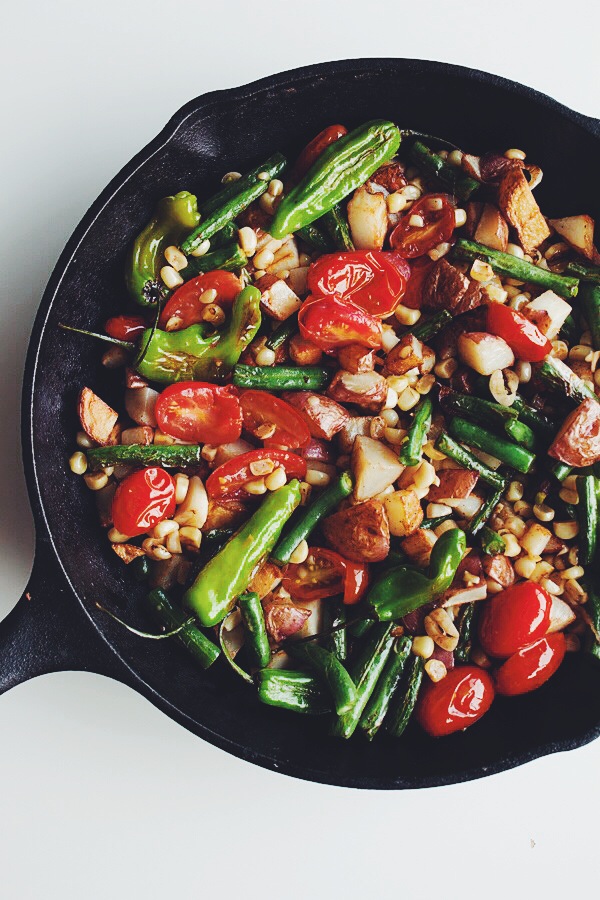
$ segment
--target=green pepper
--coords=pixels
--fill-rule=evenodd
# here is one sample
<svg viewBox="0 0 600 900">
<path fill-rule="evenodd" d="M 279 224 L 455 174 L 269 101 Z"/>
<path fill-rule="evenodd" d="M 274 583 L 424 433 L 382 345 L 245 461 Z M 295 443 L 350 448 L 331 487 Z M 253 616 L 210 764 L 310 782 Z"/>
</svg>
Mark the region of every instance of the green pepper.
<svg viewBox="0 0 600 900">
<path fill-rule="evenodd" d="M 156 382 L 170 384 L 181 381 L 194 380 L 218 380 L 229 374 L 238 361 L 242 353 L 256 335 L 261 322 L 260 303 L 261 294 L 257 288 L 250 286 L 242 290 L 234 302 L 230 321 L 226 327 L 216 332 L 204 323 L 193 325 L 179 331 L 170 332 L 148 329 L 142 333 L 139 345 L 142 351 L 134 364 L 137 371 L 144 377 Z"/>
<path fill-rule="evenodd" d="M 375 583 L 367 598 L 380 621 L 400 618 L 433 600 L 450 586 L 466 549 L 466 537 L 463 531 L 457 528 L 443 533 L 432 549 L 428 574 L 424 574 L 415 568 L 407 566 L 394 567 Z"/>
<path fill-rule="evenodd" d="M 154 307 L 164 294 L 159 278 L 160 269 L 164 263 L 163 252 L 169 245 L 177 245 L 185 235 L 200 222 L 196 197 L 187 191 L 181 191 L 173 196 L 169 196 L 160 200 L 150 221 L 135 240 L 126 263 L 126 282 L 127 288 L 134 301 L 143 307 Z"/>
<path fill-rule="evenodd" d="M 183 602 L 198 618 L 202 625 L 209 627 L 218 624 L 227 614 L 233 606 L 237 597 L 246 590 L 253 571 L 274 547 L 286 522 L 300 502 L 300 488 L 298 480 L 292 480 L 288 484 L 269 494 L 259 508 L 218 553 L 202 569 L 184 595 Z"/>
<path fill-rule="evenodd" d="M 384 163 L 394 156 L 399 147 L 401 138 L 400 131 L 392 122 L 384 120 L 373 120 L 358 127 L 326 148 L 303 178 L 284 198 L 277 210 L 269 230 L 274 238 L 280 239 L 307 226 L 330 210 L 362 184 Z"/>
</svg>

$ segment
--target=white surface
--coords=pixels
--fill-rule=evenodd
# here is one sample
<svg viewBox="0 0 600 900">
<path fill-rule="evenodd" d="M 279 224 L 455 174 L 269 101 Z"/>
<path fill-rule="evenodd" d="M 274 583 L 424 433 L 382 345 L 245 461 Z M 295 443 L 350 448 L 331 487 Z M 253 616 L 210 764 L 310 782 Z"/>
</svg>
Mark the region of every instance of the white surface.
<svg viewBox="0 0 600 900">
<path fill-rule="evenodd" d="M 274 892 L 292 900 L 302 897 L 422 897 L 441 889 L 449 900 L 474 896 L 554 898 L 591 892 L 595 883 L 600 746 L 594 745 L 479 782 L 425 792 L 363 793 L 303 783 L 251 767 L 199 741 L 124 687 L 97 676 L 65 672 L 22 685 L 0 699 L 0 896 L 9 900 L 239 896 L 262 899 Z M 2 535 L 0 616 L 11 608 L 26 582 L 32 558 L 33 534 L 19 459 L 18 436 L 19 383 L 28 333 L 48 274 L 73 227 L 113 174 L 162 127 L 175 109 L 200 92 L 247 82 L 277 71 L 328 59 L 365 56 L 415 56 L 471 65 L 525 82 L 590 115 L 599 115 L 598 7 L 579 0 L 553 8 L 545 2 L 414 3 L 308 0 L 295 4 L 262 0 L 257 4 L 218 0 L 81 3 L 76 0 L 22 0 L 2 8 L 0 171 L 2 175 L 0 231 L 2 343 L 0 374 L 4 461 L 0 476 Z"/>
</svg>

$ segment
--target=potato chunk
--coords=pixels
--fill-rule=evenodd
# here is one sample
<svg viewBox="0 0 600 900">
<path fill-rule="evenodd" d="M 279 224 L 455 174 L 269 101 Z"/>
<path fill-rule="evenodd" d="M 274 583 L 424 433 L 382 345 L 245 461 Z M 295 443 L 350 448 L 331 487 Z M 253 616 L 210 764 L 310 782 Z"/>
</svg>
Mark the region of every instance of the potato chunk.
<svg viewBox="0 0 600 900">
<path fill-rule="evenodd" d="M 113 436 L 118 417 L 118 413 L 107 404 L 90 389 L 84 386 L 79 395 L 78 408 L 80 421 L 83 429 L 89 437 L 101 446 L 117 443 L 117 440 L 113 440 Z"/>
<path fill-rule="evenodd" d="M 419 528 L 423 519 L 423 512 L 417 492 L 410 490 L 400 490 L 386 496 L 383 500 L 389 523 L 390 533 L 398 537 L 407 537 Z"/>
<path fill-rule="evenodd" d="M 358 562 L 376 562 L 384 560 L 388 556 L 390 545 L 390 534 L 388 521 L 382 501 L 371 500 L 337 512 L 324 520 L 321 527 L 329 546 L 346 558 Z"/>
<path fill-rule="evenodd" d="M 530 253 L 541 245 L 544 240 L 550 236 L 550 230 L 533 195 L 521 168 L 514 167 L 508 170 L 501 179 L 498 191 L 498 203 L 501 211 L 510 224 L 515 228 L 522 246 L 526 253 Z"/>
<path fill-rule="evenodd" d="M 396 481 L 403 472 L 404 467 L 398 460 L 397 454 L 384 444 L 367 436 L 357 436 L 354 442 L 352 453 L 351 466 L 355 479 L 354 496 L 356 500 L 361 501 L 369 499 L 380 493 Z"/>
</svg>

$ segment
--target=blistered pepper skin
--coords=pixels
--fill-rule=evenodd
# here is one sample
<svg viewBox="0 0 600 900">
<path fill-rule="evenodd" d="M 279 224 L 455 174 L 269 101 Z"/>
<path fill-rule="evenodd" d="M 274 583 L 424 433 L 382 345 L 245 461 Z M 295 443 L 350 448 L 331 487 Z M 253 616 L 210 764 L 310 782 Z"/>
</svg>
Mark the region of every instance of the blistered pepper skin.
<svg viewBox="0 0 600 900">
<path fill-rule="evenodd" d="M 256 335 L 261 322 L 260 303 L 261 294 L 257 288 L 249 286 L 242 290 L 234 302 L 230 320 L 227 326 L 216 333 L 203 322 L 178 331 L 168 332 L 158 329 L 147 329 L 140 338 L 140 354 L 134 366 L 140 375 L 154 382 L 168 384 L 184 381 L 218 381 L 230 373 L 242 353 Z"/>
<path fill-rule="evenodd" d="M 160 269 L 165 264 L 163 254 L 166 247 L 178 244 L 184 235 L 197 226 L 200 220 L 196 197 L 187 191 L 182 191 L 174 195 L 163 198 L 158 203 L 153 216 L 141 233 L 135 239 L 126 263 L 126 286 L 133 300 L 141 306 L 149 308 L 155 307 L 157 303 L 167 292 L 160 280 Z"/>
<path fill-rule="evenodd" d="M 392 122 L 385 120 L 372 120 L 355 129 L 326 148 L 299 183 L 284 198 L 278 208 L 270 227 L 270 234 L 275 238 L 280 239 L 305 227 L 329 211 L 361 185 L 384 163 L 391 159 L 399 148 L 401 137 L 399 129 Z"/>
</svg>

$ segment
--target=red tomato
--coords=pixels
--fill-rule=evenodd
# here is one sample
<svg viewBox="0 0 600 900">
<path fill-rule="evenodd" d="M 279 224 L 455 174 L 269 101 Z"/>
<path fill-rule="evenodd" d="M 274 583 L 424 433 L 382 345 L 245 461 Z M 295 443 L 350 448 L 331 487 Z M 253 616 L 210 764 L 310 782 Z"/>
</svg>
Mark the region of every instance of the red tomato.
<svg viewBox="0 0 600 900">
<path fill-rule="evenodd" d="M 544 636 L 548 628 L 550 619 L 551 598 L 548 592 L 533 582 L 522 582 L 492 596 L 483 606 L 479 622 L 479 636 L 482 647 L 487 654 L 497 657 L 508 657 L 523 647 Z"/>
<path fill-rule="evenodd" d="M 510 696 L 522 694 L 534 690 L 542 685 L 556 672 L 563 660 L 566 650 L 566 643 L 564 635 L 560 632 L 544 637 L 536 642 L 522 648 L 506 660 L 495 673 L 496 690 L 499 694 Z"/>
<path fill-rule="evenodd" d="M 242 393 L 240 400 L 244 428 L 256 437 L 263 439 L 265 447 L 275 446 L 290 449 L 304 448 L 310 443 L 311 437 L 308 427 L 304 420 L 296 410 L 286 402 L 264 391 L 256 390 L 247 390 Z M 264 426 L 275 425 L 275 433 L 267 438 L 261 438 L 260 430 Z"/>
<path fill-rule="evenodd" d="M 222 270 L 214 270 L 202 274 L 186 282 L 175 291 L 166 304 L 159 319 L 159 328 L 164 329 L 170 319 L 179 318 L 183 321 L 177 327 L 169 330 L 179 330 L 202 321 L 201 317 L 204 306 L 199 300 L 200 296 L 206 291 L 212 289 L 217 290 L 217 297 L 215 301 L 219 306 L 228 307 L 235 299 L 242 289 L 242 284 L 239 278 L 233 273 Z"/>
<path fill-rule="evenodd" d="M 445 194 L 428 194 L 412 206 L 410 210 L 404 214 L 390 236 L 390 243 L 392 248 L 405 258 L 412 258 L 422 256 L 440 243 L 450 241 L 455 225 L 455 217 L 454 208 Z M 421 216 L 424 221 L 424 225 L 419 227 L 410 224 L 410 219 L 416 215 Z M 441 200 L 441 206 L 439 210 L 431 209 L 431 201 Z"/>
<path fill-rule="evenodd" d="M 435 262 L 427 256 L 423 256 L 413 260 L 410 265 L 411 273 L 405 293 L 402 299 L 402 305 L 412 309 L 420 309 L 422 304 L 422 293 L 424 283 Z"/>
<path fill-rule="evenodd" d="M 374 250 L 336 253 L 323 255 L 310 266 L 308 276 L 308 288 L 313 295 L 326 297 L 334 296 L 341 300 L 351 301 L 369 314 L 378 317 L 386 317 L 392 313 L 404 294 L 410 273 L 410 265 L 395 253 Z"/>
<path fill-rule="evenodd" d="M 294 181 L 300 180 L 321 154 L 328 146 L 347 134 L 347 129 L 342 125 L 337 124 L 326 127 L 310 141 L 300 154 L 295 164 L 292 175 Z"/>
<path fill-rule="evenodd" d="M 343 602 L 348 605 L 356 603 L 361 599 L 368 585 L 368 567 L 364 564 L 358 564 L 347 560 L 337 553 L 325 548 L 311 547 L 306 562 L 299 564 L 287 564 L 282 584 L 294 599 L 307 601 L 325 598 L 343 593 Z"/>
<path fill-rule="evenodd" d="M 307 465 L 305 460 L 298 456 L 283 450 L 272 448 L 265 448 L 247 452 L 231 459 L 215 469 L 206 481 L 206 487 L 209 497 L 215 498 L 231 494 L 249 482 L 258 480 L 264 476 L 254 474 L 250 468 L 251 464 L 263 460 L 271 460 L 275 463 L 275 467 L 284 467 L 288 478 L 303 478 L 306 473 Z"/>
<path fill-rule="evenodd" d="M 440 737 L 462 730 L 478 721 L 489 709 L 494 698 L 494 687 L 491 677 L 485 670 L 473 665 L 456 666 L 440 681 L 435 683 L 430 681 L 423 686 L 417 703 L 416 714 L 419 723 L 427 733 L 434 737 Z"/>
<path fill-rule="evenodd" d="M 232 386 L 219 386 L 209 383 L 189 381 L 171 385 L 160 394 L 155 407 L 155 415 L 161 431 L 176 438 L 189 442 L 219 444 L 235 441 L 240 437 L 242 429 L 242 414 L 236 388 Z"/>
<path fill-rule="evenodd" d="M 119 340 L 128 341 L 135 341 L 148 326 L 144 318 L 140 316 L 130 315 L 131 316 L 123 315 L 111 318 L 105 323 L 105 331 L 109 336 Z"/>
<path fill-rule="evenodd" d="M 514 309 L 499 303 L 490 303 L 487 308 L 487 328 L 493 334 L 504 339 L 513 351 L 517 358 L 529 362 L 540 362 L 551 351 L 552 345 L 549 339 L 538 329 L 536 325 Z"/>
<path fill-rule="evenodd" d="M 133 537 L 148 531 L 164 519 L 170 517 L 175 510 L 175 484 L 173 479 L 163 468 L 151 467 L 136 471 L 124 479 L 117 488 L 112 503 L 112 518 L 114 527 L 123 534 Z"/>
<path fill-rule="evenodd" d="M 339 348 L 351 344 L 357 344 L 371 348 L 379 349 L 382 344 L 382 329 L 379 320 L 350 302 L 344 302 L 333 297 L 323 298 L 309 296 L 301 307 L 298 319 L 301 336 L 325 351 Z"/>
</svg>

